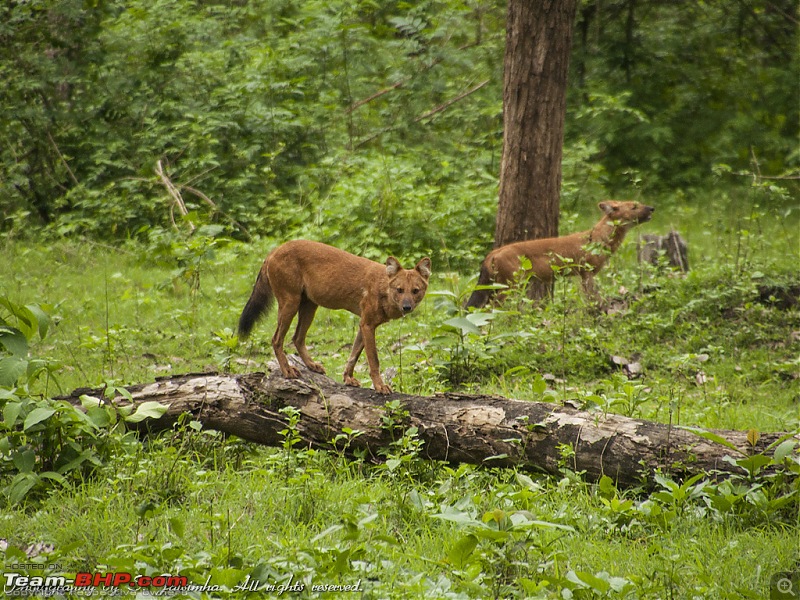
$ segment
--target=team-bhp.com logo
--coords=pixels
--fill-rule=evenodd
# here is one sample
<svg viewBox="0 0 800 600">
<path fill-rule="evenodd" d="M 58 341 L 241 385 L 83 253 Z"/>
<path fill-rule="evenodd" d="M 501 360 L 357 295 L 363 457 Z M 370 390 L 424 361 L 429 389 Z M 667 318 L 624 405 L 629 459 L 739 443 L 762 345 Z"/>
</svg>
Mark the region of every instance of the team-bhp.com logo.
<svg viewBox="0 0 800 600">
<path fill-rule="evenodd" d="M 32 576 L 15 573 L 4 573 L 4 591 L 7 595 L 18 596 L 46 596 L 91 590 L 99 588 L 151 590 L 161 590 L 189 591 L 190 587 L 206 587 L 204 586 L 190 586 L 187 577 L 166 574 L 154 576 L 136 575 L 124 572 L 98 573 L 78 572 L 74 578 L 61 576 Z"/>
</svg>

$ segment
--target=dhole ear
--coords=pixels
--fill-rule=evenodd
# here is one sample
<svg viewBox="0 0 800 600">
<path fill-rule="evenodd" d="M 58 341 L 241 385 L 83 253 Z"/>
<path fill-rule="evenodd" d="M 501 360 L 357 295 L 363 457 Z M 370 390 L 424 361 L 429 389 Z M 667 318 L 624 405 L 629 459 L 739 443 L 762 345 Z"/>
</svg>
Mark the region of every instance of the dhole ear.
<svg viewBox="0 0 800 600">
<path fill-rule="evenodd" d="M 431 262 L 430 258 L 426 257 L 419 261 L 415 268 L 424 279 L 428 280 L 431 274 Z"/>
<path fill-rule="evenodd" d="M 386 270 L 387 274 L 390 278 L 397 274 L 402 268 L 398 260 L 392 256 L 389 256 L 386 261 Z"/>
<path fill-rule="evenodd" d="M 606 201 L 598 203 L 598 208 L 606 214 L 609 215 L 614 211 L 616 207 L 616 203 L 612 201 Z"/>
</svg>

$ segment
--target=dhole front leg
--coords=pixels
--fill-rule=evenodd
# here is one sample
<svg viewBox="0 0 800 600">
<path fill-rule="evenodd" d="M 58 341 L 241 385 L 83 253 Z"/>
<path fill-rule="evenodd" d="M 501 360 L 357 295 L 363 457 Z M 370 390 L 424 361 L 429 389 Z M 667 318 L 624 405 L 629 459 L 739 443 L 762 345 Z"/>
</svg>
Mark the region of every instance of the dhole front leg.
<svg viewBox="0 0 800 600">
<path fill-rule="evenodd" d="M 392 392 L 391 388 L 383 381 L 381 374 L 375 336 L 375 327 L 364 324 L 362 324 L 361 329 L 368 362 L 370 377 L 373 383 L 374 389 L 379 393 L 384 394 L 388 394 Z"/>
<path fill-rule="evenodd" d="M 360 386 L 360 384 L 353 376 L 355 365 L 362 351 L 366 348 L 367 359 L 370 376 L 374 388 L 378 393 L 387 394 L 392 392 L 391 388 L 383 382 L 381 375 L 375 337 L 375 327 L 370 326 L 362 322 L 359 327 L 359 331 L 354 342 L 350 356 L 347 361 L 344 376 L 344 381 L 347 385 L 356 386 Z"/>
</svg>

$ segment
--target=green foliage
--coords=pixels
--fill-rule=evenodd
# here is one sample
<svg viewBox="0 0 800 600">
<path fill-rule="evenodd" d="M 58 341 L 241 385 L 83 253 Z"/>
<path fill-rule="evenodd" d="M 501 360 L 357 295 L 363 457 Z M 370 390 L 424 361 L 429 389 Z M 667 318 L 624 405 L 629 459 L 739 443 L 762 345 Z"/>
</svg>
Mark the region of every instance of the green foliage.
<svg viewBox="0 0 800 600">
<path fill-rule="evenodd" d="M 279 240 L 302 236 L 326 241 L 368 257 L 432 254 L 435 264 L 462 271 L 479 260 L 491 242 L 502 140 L 502 71 L 506 14 L 502 3 L 438 1 L 373 3 L 256 1 L 233 5 L 221 2 L 42 0 L 12 3 L 0 9 L 0 71 L 6 84 L 0 91 L 0 194 L 4 199 L 0 231 L 30 236 L 46 223 L 49 237 L 83 235 L 114 240 L 136 237 L 154 241 L 174 222 L 176 197 L 181 198 L 191 223 L 223 227 L 225 236 Z M 796 32 L 790 2 L 742 4 L 732 8 L 716 3 L 692 7 L 612 2 L 581 4 L 576 24 L 563 169 L 562 205 L 570 212 L 614 191 L 636 196 L 644 191 L 706 189 L 755 174 L 759 186 L 785 191 L 769 194 L 769 205 L 791 206 L 792 182 L 779 189 L 762 176 L 780 176 L 797 168 L 796 138 L 798 133 Z"/>
<path fill-rule="evenodd" d="M 798 95 L 797 31 L 791 2 L 739 4 L 708 3 L 677 7 L 658 3 L 635 4 L 620 0 L 600 5 L 586 1 L 579 10 L 573 51 L 571 95 L 567 104 L 574 117 L 568 120 L 568 139 L 585 139 L 587 135 L 603 149 L 602 161 L 613 188 L 623 188 L 627 180 L 642 177 L 649 186 L 705 186 L 712 168 L 719 163 L 735 170 L 761 168 L 763 173 L 776 175 L 799 166 L 797 148 L 791 136 L 798 132 L 798 105 L 789 99 Z"/>
<path fill-rule="evenodd" d="M 22 306 L 0 296 L 0 306 L 8 313 L 0 316 L 0 341 L 5 349 L 0 354 L 0 403 L 3 419 L 0 423 L 0 473 L 6 479 L 2 492 L 10 503 L 15 504 L 35 495 L 41 495 L 51 490 L 53 486 L 79 481 L 99 467 L 110 457 L 122 451 L 132 441 L 125 434 L 122 422 L 137 423 L 147 418 L 159 418 L 167 408 L 156 402 L 145 402 L 136 407 L 116 407 L 113 401 L 118 397 L 130 400 L 130 393 L 107 382 L 103 400 L 85 395 L 81 397 L 82 410 L 67 402 L 38 397 L 32 389 L 40 378 L 52 379 L 61 366 L 53 360 L 29 358 L 29 344 L 36 335 L 45 338 L 51 323 L 51 318 L 41 305 Z"/>
<path fill-rule="evenodd" d="M 0 356 L 0 386 L 13 387 L 21 380 L 25 386 L 35 383 L 41 377 L 51 377 L 58 367 L 56 363 L 45 360 L 29 360 L 29 342 L 37 335 L 42 339 L 46 336 L 52 321 L 47 311 L 49 307 L 33 304 L 22 306 L 11 301 L 8 297 L 2 296 L 0 300 L 0 345 L 2 349 Z"/>
<path fill-rule="evenodd" d="M 9 141 L 0 157 L 3 195 L 12 200 L 3 214 L 6 229 L 32 212 L 59 234 L 85 233 L 106 237 L 140 236 L 145 228 L 169 224 L 174 193 L 183 197 L 188 211 L 244 237 L 249 230 L 280 238 L 303 234 L 311 222 L 319 225 L 313 236 L 337 241 L 354 239 L 349 227 L 366 221 L 352 217 L 377 208 L 378 216 L 372 229 L 358 232 L 361 239 L 375 239 L 367 253 L 386 252 L 388 239 L 406 243 L 411 251 L 444 245 L 437 227 L 456 217 L 463 235 L 473 231 L 476 218 L 488 230 L 494 179 L 487 170 L 497 159 L 484 151 L 497 153 L 499 102 L 482 90 L 443 114 L 424 116 L 474 83 L 476 73 L 499 83 L 494 55 L 500 49 L 502 13 L 498 7 L 475 8 L 447 3 L 379 7 L 341 2 L 252 2 L 242 5 L 166 1 L 104 2 L 92 9 L 80 2 L 11 4 L 5 10 L 0 66 L 13 84 L 0 91 L 0 135 Z M 425 201 L 439 203 L 454 195 L 468 195 L 459 209 L 448 205 L 431 221 Z M 461 167 L 465 151 L 485 149 L 466 173 Z M 430 229 L 422 239 L 408 234 L 410 222 Z M 420 160 L 417 151 L 423 142 L 438 158 Z M 358 103 L 396 82 L 391 93 Z M 420 184 L 428 189 L 411 203 L 408 197 Z M 469 207 L 476 197 L 485 198 L 480 211 Z M 442 133 L 458 129 L 465 133 L 456 139 Z M 164 177 L 155 174 L 157 163 L 163 165 Z"/>
</svg>

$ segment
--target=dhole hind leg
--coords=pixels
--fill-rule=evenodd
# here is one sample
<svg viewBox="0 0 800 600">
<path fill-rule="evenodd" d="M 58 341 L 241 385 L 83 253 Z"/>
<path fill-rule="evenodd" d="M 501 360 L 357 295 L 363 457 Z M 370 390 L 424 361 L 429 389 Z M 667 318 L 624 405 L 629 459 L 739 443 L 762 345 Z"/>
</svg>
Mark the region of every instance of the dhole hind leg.
<svg viewBox="0 0 800 600">
<path fill-rule="evenodd" d="M 276 329 L 272 339 L 272 347 L 282 373 L 287 378 L 300 378 L 300 372 L 297 368 L 289 364 L 283 348 L 285 338 L 294 317 L 297 313 L 300 305 L 300 299 L 292 296 L 286 296 L 278 299 L 278 315 Z"/>
<path fill-rule="evenodd" d="M 350 355 L 346 363 L 343 380 L 346 385 L 354 387 L 360 387 L 360 382 L 354 378 L 354 368 L 364 348 L 363 336 L 360 325 L 352 347 Z"/>
<path fill-rule="evenodd" d="M 293 337 L 293 342 L 300 356 L 304 363 L 310 370 L 321 374 L 325 374 L 325 370 L 323 366 L 312 359 L 305 344 L 306 335 L 313 321 L 318 305 L 313 302 L 305 296 L 301 299 L 297 314 L 298 321 L 296 330 Z"/>
</svg>

